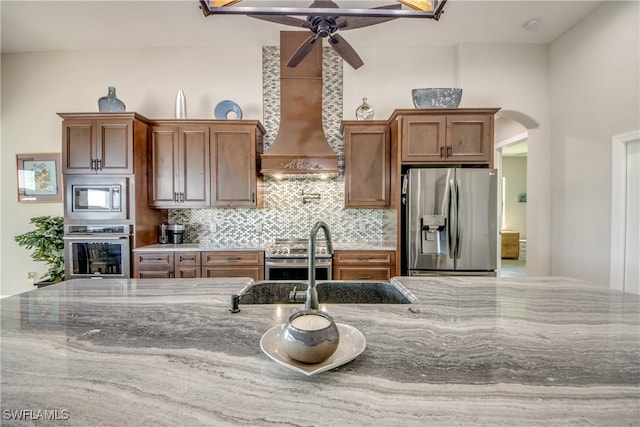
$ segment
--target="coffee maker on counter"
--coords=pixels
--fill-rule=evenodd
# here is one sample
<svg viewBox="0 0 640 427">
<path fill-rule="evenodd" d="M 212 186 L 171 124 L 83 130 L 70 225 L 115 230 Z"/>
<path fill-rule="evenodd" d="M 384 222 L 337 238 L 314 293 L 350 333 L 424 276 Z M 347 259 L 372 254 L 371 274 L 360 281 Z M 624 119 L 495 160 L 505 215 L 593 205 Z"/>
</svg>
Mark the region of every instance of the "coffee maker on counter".
<svg viewBox="0 0 640 427">
<path fill-rule="evenodd" d="M 161 244 L 183 244 L 183 237 L 185 229 L 185 226 L 180 224 L 174 224 L 162 223 L 159 225 L 158 236 L 158 242 Z"/>
</svg>

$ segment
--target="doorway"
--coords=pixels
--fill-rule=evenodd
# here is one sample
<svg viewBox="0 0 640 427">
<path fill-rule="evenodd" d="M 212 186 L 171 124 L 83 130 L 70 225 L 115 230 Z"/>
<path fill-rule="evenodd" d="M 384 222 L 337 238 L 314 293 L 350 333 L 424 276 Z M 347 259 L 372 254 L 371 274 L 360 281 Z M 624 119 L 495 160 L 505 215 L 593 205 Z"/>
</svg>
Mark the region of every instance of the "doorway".
<svg viewBox="0 0 640 427">
<path fill-rule="evenodd" d="M 526 277 L 526 246 L 527 238 L 526 231 L 527 171 L 528 133 L 524 132 L 497 144 L 499 156 L 498 167 L 500 171 L 502 182 L 500 202 L 501 222 L 500 277 Z"/>
<path fill-rule="evenodd" d="M 612 151 L 612 205 L 610 287 L 632 293 L 640 294 L 640 203 L 638 196 L 640 192 L 640 131 L 614 136 Z"/>
</svg>

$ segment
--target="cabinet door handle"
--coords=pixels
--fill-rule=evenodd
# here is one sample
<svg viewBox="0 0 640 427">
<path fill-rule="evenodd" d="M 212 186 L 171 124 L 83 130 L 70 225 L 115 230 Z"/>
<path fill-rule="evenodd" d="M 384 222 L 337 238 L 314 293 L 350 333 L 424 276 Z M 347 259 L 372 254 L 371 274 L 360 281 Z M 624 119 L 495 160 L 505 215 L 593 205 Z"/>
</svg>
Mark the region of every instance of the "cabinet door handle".
<svg viewBox="0 0 640 427">
<path fill-rule="evenodd" d="M 256 201 L 255 192 L 252 192 L 252 203 L 255 203 Z"/>
<path fill-rule="evenodd" d="M 96 159 L 96 170 L 102 170 L 101 159 Z"/>
<path fill-rule="evenodd" d="M 441 158 L 444 157 L 444 148 L 442 145 L 439 150 L 440 152 L 440 156 Z"/>
<path fill-rule="evenodd" d="M 97 160 L 95 159 L 91 159 L 90 164 L 91 162 L 90 169 L 92 170 L 96 170 L 97 168 L 96 164 Z"/>
<path fill-rule="evenodd" d="M 184 203 L 183 202 L 185 201 L 184 194 L 183 192 L 178 193 L 180 194 L 180 202 Z"/>
<path fill-rule="evenodd" d="M 451 156 L 452 154 L 452 146 L 448 146 L 447 149 L 447 156 Z"/>
<path fill-rule="evenodd" d="M 178 195 L 179 193 L 178 192 L 174 192 L 174 202 L 177 203 L 179 202 Z"/>
</svg>

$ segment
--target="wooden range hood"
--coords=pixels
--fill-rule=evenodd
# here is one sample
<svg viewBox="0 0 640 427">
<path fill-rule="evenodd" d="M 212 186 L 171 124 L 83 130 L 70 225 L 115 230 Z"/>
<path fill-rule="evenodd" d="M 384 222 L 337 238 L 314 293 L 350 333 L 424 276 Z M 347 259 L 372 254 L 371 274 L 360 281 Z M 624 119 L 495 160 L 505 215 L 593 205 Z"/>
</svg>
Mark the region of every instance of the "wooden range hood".
<svg viewBox="0 0 640 427">
<path fill-rule="evenodd" d="M 289 59 L 297 49 L 309 36 L 308 31 L 281 31 L 280 36 L 280 118 L 279 129 L 275 140 L 262 157 L 262 174 L 274 177 L 293 174 L 321 174 L 334 175 L 338 173 L 338 157 L 329 144 L 324 133 L 322 119 L 322 94 L 323 90 L 322 67 L 322 43 L 319 39 L 312 51 L 296 67 L 292 68 L 286 65 Z"/>
</svg>

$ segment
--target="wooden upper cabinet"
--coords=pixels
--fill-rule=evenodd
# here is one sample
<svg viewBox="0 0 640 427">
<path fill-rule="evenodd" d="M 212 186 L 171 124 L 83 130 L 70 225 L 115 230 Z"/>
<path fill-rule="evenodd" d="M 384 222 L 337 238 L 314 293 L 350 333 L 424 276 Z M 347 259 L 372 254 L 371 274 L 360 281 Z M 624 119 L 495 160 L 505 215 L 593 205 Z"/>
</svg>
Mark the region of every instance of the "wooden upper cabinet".
<svg viewBox="0 0 640 427">
<path fill-rule="evenodd" d="M 262 134 L 255 125 L 217 125 L 211 127 L 210 163 L 211 167 L 210 181 L 212 196 L 211 205 L 218 207 L 262 207 L 262 198 L 258 191 L 258 153 L 262 151 Z"/>
<path fill-rule="evenodd" d="M 150 173 L 152 177 L 149 204 L 155 207 L 202 207 L 208 205 L 210 200 L 209 175 L 209 127 L 205 125 L 181 124 L 160 124 L 152 126 L 151 137 Z"/>
<path fill-rule="evenodd" d="M 138 123 L 142 123 L 134 113 L 111 113 L 105 114 L 86 113 L 82 114 L 62 113 L 58 114 L 64 119 L 62 126 L 62 173 L 67 174 L 90 174 L 94 173 L 111 174 L 130 174 L 134 172 L 134 148 L 135 128 Z"/>
<path fill-rule="evenodd" d="M 494 115 L 500 109 L 434 109 L 432 110 L 397 110 L 391 118 L 400 120 L 400 135 L 401 163 L 406 164 L 467 164 L 492 166 L 493 160 L 493 149 Z"/>
<path fill-rule="evenodd" d="M 223 120 L 218 121 L 206 120 L 167 120 L 153 122 L 150 139 L 151 150 L 149 162 L 149 172 L 151 176 L 149 205 L 157 208 L 240 207 L 262 207 L 262 201 L 258 172 L 264 129 L 257 121 Z"/>
<path fill-rule="evenodd" d="M 390 206 L 390 130 L 386 121 L 346 121 L 342 124 L 345 152 L 345 207 L 374 208 Z"/>
</svg>

